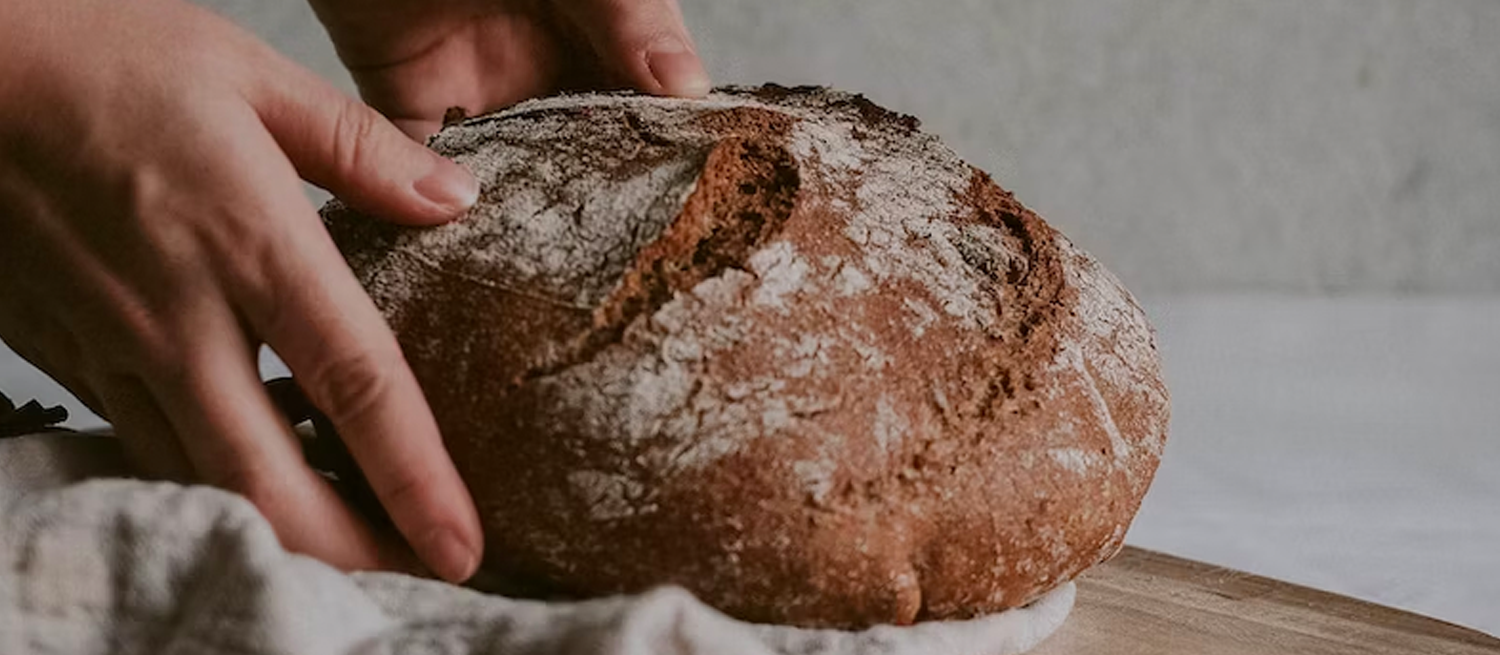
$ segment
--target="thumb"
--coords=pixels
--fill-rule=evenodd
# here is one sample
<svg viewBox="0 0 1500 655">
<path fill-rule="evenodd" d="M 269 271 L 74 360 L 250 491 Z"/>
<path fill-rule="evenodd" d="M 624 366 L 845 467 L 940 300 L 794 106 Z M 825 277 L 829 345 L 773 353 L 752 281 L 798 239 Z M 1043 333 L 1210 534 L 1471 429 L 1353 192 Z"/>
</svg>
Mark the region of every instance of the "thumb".
<svg viewBox="0 0 1500 655">
<path fill-rule="evenodd" d="M 279 77 L 280 84 L 252 100 L 265 126 L 304 179 L 323 188 L 359 210 L 393 222 L 415 225 L 437 224 L 458 217 L 478 200 L 479 184 L 467 170 L 407 137 L 372 108 L 347 96 L 310 73 L 297 69 L 298 74 Z"/>
<path fill-rule="evenodd" d="M 694 47 L 676 0 L 556 0 L 575 26 L 586 35 L 595 53 L 606 66 L 622 76 L 633 87 L 650 93 L 699 98 L 710 91 L 710 80 Z"/>
</svg>

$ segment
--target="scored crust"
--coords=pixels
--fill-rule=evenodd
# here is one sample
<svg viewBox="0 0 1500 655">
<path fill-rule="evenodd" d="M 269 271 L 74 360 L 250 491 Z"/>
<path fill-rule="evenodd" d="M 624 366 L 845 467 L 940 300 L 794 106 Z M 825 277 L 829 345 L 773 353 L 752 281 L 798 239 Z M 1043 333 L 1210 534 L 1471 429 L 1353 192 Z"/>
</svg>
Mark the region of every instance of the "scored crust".
<svg viewBox="0 0 1500 655">
<path fill-rule="evenodd" d="M 430 229 L 402 228 L 371 220 L 334 201 L 323 211 L 331 234 L 397 335 L 480 511 L 488 542 L 483 570 L 503 587 L 590 596 L 678 583 L 730 615 L 757 622 L 843 627 L 967 617 L 1021 605 L 1115 553 L 1154 473 L 1166 437 L 1168 401 L 1151 328 L 1134 300 L 1107 271 L 916 123 L 855 96 L 822 88 L 720 88 L 703 101 L 592 93 L 541 99 L 445 128 L 430 145 L 474 171 L 481 182 L 481 203 L 457 223 Z"/>
</svg>

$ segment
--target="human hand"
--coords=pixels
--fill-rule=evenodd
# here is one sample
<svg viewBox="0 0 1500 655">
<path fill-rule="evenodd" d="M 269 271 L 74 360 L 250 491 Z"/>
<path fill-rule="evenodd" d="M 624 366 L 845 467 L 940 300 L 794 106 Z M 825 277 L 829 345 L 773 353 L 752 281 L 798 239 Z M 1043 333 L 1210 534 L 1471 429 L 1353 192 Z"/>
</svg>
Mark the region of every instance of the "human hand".
<svg viewBox="0 0 1500 655">
<path fill-rule="evenodd" d="M 365 99 L 409 134 L 418 139 L 438 131 L 448 108 L 459 107 L 472 116 L 556 90 L 626 86 L 650 93 L 700 97 L 709 91 L 709 81 L 675 0 L 311 0 Z"/>
<path fill-rule="evenodd" d="M 0 6 L 0 338 L 111 421 L 131 457 L 151 475 L 214 484 L 243 494 L 268 517 L 283 545 L 348 569 L 403 565 L 404 551 L 384 544 L 303 461 L 298 445 L 261 386 L 254 355 L 265 342 L 288 364 L 312 402 L 329 416 L 394 522 L 428 568 L 450 581 L 468 577 L 477 565 L 483 542 L 473 503 L 443 448 L 435 423 L 389 329 L 341 259 L 300 187 L 299 174 L 372 214 L 411 224 L 434 224 L 453 218 L 474 202 L 478 186 L 463 169 L 409 140 L 371 109 L 347 98 L 224 20 L 181 0 L 12 0 Z"/>
</svg>

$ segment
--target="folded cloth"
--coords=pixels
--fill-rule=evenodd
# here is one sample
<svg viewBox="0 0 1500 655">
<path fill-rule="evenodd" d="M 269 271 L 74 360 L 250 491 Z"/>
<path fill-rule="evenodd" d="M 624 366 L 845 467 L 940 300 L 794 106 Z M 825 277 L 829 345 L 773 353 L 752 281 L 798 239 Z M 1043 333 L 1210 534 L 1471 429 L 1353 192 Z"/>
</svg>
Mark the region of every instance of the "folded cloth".
<svg viewBox="0 0 1500 655">
<path fill-rule="evenodd" d="M 8 655 L 75 654 L 225 655 L 286 654 L 372 655 L 385 653 L 547 655 L 822 655 L 905 654 L 1006 655 L 1028 651 L 1059 627 L 1073 606 L 1074 586 L 1069 582 L 1027 607 L 968 621 L 927 623 L 909 627 L 883 626 L 855 632 L 756 625 L 734 620 L 704 605 L 683 589 L 666 587 L 640 594 L 577 602 L 540 602 L 486 595 L 444 583 L 388 573 L 343 573 L 312 559 L 283 551 L 266 520 L 245 499 L 216 489 L 114 478 L 77 482 L 77 476 L 107 473 L 119 455 L 110 440 L 73 435 L 38 435 L 0 442 L 0 601 L 0 652 Z"/>
</svg>

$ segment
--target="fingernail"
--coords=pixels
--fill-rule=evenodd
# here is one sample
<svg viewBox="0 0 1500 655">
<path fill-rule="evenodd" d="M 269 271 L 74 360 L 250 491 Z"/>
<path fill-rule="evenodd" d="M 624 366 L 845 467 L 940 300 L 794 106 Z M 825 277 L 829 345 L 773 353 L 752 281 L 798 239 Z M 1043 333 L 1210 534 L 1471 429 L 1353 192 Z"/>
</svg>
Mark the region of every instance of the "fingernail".
<svg viewBox="0 0 1500 655">
<path fill-rule="evenodd" d="M 421 554 L 434 573 L 443 580 L 455 583 L 463 582 L 473 575 L 478 565 L 478 554 L 462 541 L 454 532 L 446 528 L 436 528 L 422 542 Z"/>
<path fill-rule="evenodd" d="M 439 159 L 439 162 L 428 175 L 418 180 L 414 185 L 414 190 L 429 201 L 454 214 L 460 213 L 467 210 L 477 202 L 480 190 L 478 182 L 472 174 L 458 164 L 446 159 Z"/>
<path fill-rule="evenodd" d="M 711 82 L 698 56 L 679 41 L 671 40 L 658 45 L 646 55 L 647 65 L 664 92 L 671 95 L 690 97 L 700 97 L 705 95 L 711 90 Z"/>
</svg>

